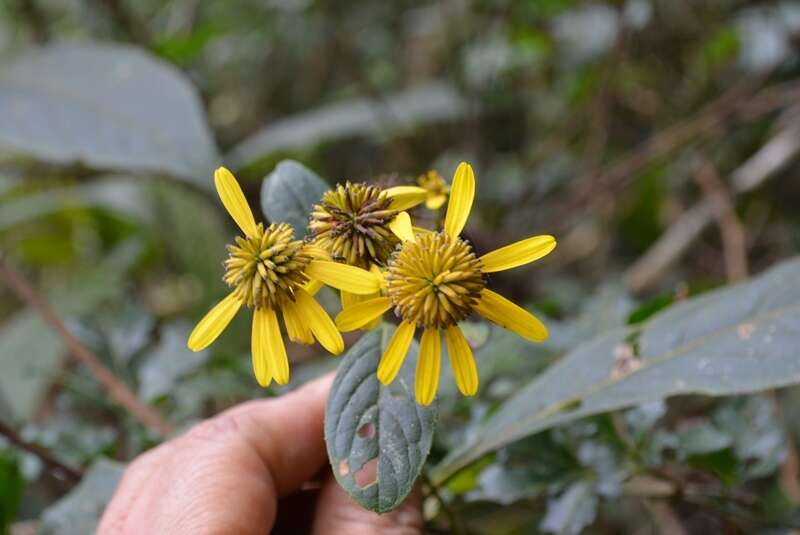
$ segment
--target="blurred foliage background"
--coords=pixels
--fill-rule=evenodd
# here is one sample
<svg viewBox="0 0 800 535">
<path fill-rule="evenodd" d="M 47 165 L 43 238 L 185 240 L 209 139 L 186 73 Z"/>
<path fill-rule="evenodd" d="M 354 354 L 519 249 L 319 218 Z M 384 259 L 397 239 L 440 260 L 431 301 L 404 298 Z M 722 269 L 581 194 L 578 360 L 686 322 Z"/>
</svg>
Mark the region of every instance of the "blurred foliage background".
<svg viewBox="0 0 800 535">
<path fill-rule="evenodd" d="M 540 264 L 493 277 L 493 288 L 547 316 L 554 341 L 534 347 L 476 323 L 470 336 L 480 359 L 482 388 L 476 399 L 461 399 L 443 381 L 440 424 L 431 459 L 440 460 L 514 392 L 571 349 L 608 329 L 639 323 L 671 304 L 756 274 L 795 254 L 800 244 L 800 5 L 791 1 L 696 0 L 540 1 L 478 0 L 367 2 L 201 0 L 4 0 L 0 5 L 0 249 L 3 261 L 0 303 L 0 534 L 88 532 L 121 470 L 113 461 L 125 462 L 160 441 L 160 418 L 177 430 L 245 399 L 280 394 L 281 388 L 260 391 L 250 373 L 248 324 L 241 316 L 213 348 L 195 355 L 184 347 L 189 328 L 225 290 L 220 277 L 225 244 L 236 232 L 210 188 L 212 168 L 223 162 L 237 173 L 253 206 L 260 206 L 261 179 L 283 158 L 297 159 L 328 181 L 411 182 L 431 168 L 448 178 L 462 158 L 474 164 L 478 180 L 476 209 L 466 233 L 481 252 L 536 234 L 555 234 L 559 248 Z M 525 438 L 459 472 L 426 501 L 426 514 L 433 533 L 787 533 L 800 527 L 797 442 L 800 389 L 722 398 L 681 396 L 578 420 Z M 99 382 L 58 333 L 15 290 L 14 273 L 22 275 L 49 304 L 64 328 L 156 414 L 137 417 Z M 317 347 L 292 346 L 293 387 L 337 365 Z M 82 91 L 73 105 L 37 95 L 67 80 L 63 87 Z M 123 89 L 96 81 L 110 70 L 134 85 Z M 332 311 L 339 305 L 333 293 L 322 295 Z M 44 59 L 30 55 L 40 45 L 50 52 Z M 120 115 L 114 128 L 97 117 Z M 70 506 L 78 498 L 95 509 Z"/>
</svg>

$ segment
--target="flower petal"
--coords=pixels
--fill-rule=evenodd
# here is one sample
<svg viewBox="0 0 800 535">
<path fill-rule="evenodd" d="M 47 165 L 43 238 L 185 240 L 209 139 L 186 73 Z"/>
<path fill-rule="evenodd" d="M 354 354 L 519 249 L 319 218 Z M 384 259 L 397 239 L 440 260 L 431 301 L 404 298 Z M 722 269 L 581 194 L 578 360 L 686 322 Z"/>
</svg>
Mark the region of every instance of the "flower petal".
<svg viewBox="0 0 800 535">
<path fill-rule="evenodd" d="M 455 380 L 460 392 L 466 396 L 472 396 L 476 394 L 479 382 L 475 360 L 471 349 L 460 328 L 456 325 L 452 325 L 446 328 L 445 335 L 449 357 Z"/>
<path fill-rule="evenodd" d="M 323 284 L 320 280 L 310 279 L 306 284 L 301 287 L 311 295 L 314 296 L 323 286 Z"/>
<path fill-rule="evenodd" d="M 389 223 L 389 229 L 399 238 L 403 241 L 415 242 L 415 238 L 410 216 L 406 211 L 403 211 L 398 213 L 396 217 Z"/>
<path fill-rule="evenodd" d="M 265 327 L 264 330 L 265 334 L 264 339 L 271 372 L 276 383 L 283 385 L 288 383 L 289 379 L 289 364 L 287 355 L 275 311 L 271 308 L 262 308 L 262 315 Z"/>
<path fill-rule="evenodd" d="M 270 358 L 267 347 L 266 338 L 269 329 L 267 319 L 264 313 L 263 309 L 256 309 L 253 315 L 251 342 L 251 347 L 253 370 L 259 386 L 268 387 L 272 380 L 272 375 L 270 369 Z"/>
<path fill-rule="evenodd" d="M 464 227 L 470 214 L 475 192 L 475 180 L 474 173 L 471 166 L 465 162 L 461 162 L 454 175 L 447 212 L 445 219 L 444 229 L 447 234 L 452 237 L 456 237 L 460 234 Z"/>
<path fill-rule="evenodd" d="M 548 338 L 548 331 L 544 324 L 532 314 L 500 295 L 487 289 L 483 289 L 475 308 L 485 318 L 499 325 L 516 333 L 527 340 L 535 342 L 542 342 Z"/>
<path fill-rule="evenodd" d="M 436 210 L 440 208 L 447 200 L 447 196 L 443 194 L 439 194 L 428 198 L 426 201 L 426 207 L 430 210 Z"/>
<path fill-rule="evenodd" d="M 415 377 L 416 393 L 416 398 L 418 403 L 425 406 L 430 405 L 436 395 L 439 381 L 441 362 L 441 342 L 439 329 L 434 328 L 424 330 L 420 343 L 419 358 L 417 364 Z"/>
<path fill-rule="evenodd" d="M 215 172 L 214 178 L 217 191 L 223 204 L 231 216 L 244 233 L 249 237 L 256 237 L 256 224 L 251 210 L 244 195 L 240 186 L 230 171 L 223 167 L 219 167 Z"/>
<path fill-rule="evenodd" d="M 495 250 L 480 257 L 483 273 L 490 273 L 510 269 L 535 261 L 549 254 L 556 246 L 556 241 L 553 236 L 545 235 L 528 238 Z"/>
<path fill-rule="evenodd" d="M 283 313 L 284 323 L 290 340 L 294 342 L 310 345 L 314 343 L 314 338 L 312 333 L 306 322 L 303 321 L 297 307 L 296 303 L 289 300 L 286 300 L 281 307 Z"/>
<path fill-rule="evenodd" d="M 327 313 L 317 301 L 302 289 L 295 290 L 295 295 L 298 311 L 302 319 L 306 322 L 316 338 L 325 349 L 336 355 L 340 354 L 344 349 L 344 342 L 341 334 Z"/>
<path fill-rule="evenodd" d="M 336 325 L 341 332 L 349 332 L 364 327 L 391 308 L 391 301 L 386 297 L 377 297 L 372 299 L 348 305 L 336 316 Z"/>
<path fill-rule="evenodd" d="M 387 385 L 393 381 L 400 369 L 405 358 L 413 338 L 416 327 L 414 323 L 402 321 L 398 326 L 383 354 L 377 370 L 377 376 L 380 382 Z"/>
<path fill-rule="evenodd" d="M 231 321 L 241 306 L 241 302 L 233 294 L 230 294 L 211 309 L 198 323 L 190 335 L 187 344 L 188 348 L 196 352 L 205 348 L 213 342 Z"/>
<path fill-rule="evenodd" d="M 378 292 L 380 288 L 380 281 L 376 275 L 360 268 L 340 263 L 321 260 L 312 260 L 307 266 L 305 272 L 311 279 L 317 279 L 327 285 L 343 291 L 347 291 L 356 294 L 369 294 Z"/>
<path fill-rule="evenodd" d="M 429 192 L 423 188 L 412 186 L 397 186 L 389 188 L 384 191 L 388 197 L 392 198 L 393 201 L 389 207 L 392 210 L 402 211 L 413 207 L 425 201 Z"/>
</svg>

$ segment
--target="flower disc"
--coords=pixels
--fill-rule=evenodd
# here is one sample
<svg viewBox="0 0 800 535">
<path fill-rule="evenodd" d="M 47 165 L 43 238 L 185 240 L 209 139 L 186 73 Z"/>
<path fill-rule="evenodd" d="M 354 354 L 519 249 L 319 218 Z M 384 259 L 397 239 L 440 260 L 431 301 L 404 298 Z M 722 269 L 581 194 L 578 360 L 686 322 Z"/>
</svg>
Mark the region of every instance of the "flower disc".
<svg viewBox="0 0 800 535">
<path fill-rule="evenodd" d="M 234 288 L 234 294 L 242 303 L 254 308 L 275 308 L 285 299 L 294 300 L 294 289 L 308 282 L 309 279 L 304 270 L 312 258 L 303 251 L 303 241 L 294 239 L 292 226 L 284 223 L 271 225 L 265 229 L 260 222 L 253 237 L 235 237 L 236 245 L 228 245 L 229 257 L 225 262 L 226 272 L 223 279 L 230 287 Z"/>
<path fill-rule="evenodd" d="M 470 315 L 486 283 L 485 277 L 481 271 L 481 264 L 467 241 L 459 238 L 452 238 L 444 233 L 431 233 L 417 236 L 416 241 L 405 241 L 400 250 L 394 253 L 388 264 L 387 293 L 396 313 L 404 320 L 428 328 L 443 328 L 461 321 Z"/>
</svg>

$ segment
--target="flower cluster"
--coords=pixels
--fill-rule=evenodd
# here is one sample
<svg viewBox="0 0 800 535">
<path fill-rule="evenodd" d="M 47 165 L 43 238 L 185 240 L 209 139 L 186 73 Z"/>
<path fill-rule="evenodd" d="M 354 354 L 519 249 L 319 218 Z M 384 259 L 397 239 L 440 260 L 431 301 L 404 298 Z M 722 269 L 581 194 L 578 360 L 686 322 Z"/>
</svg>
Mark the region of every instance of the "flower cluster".
<svg viewBox="0 0 800 535">
<path fill-rule="evenodd" d="M 487 274 L 517 267 L 544 257 L 557 246 L 553 236 L 535 236 L 478 256 L 470 242 L 461 235 L 471 211 L 475 193 L 475 178 L 471 165 L 460 163 L 449 187 L 435 170 L 419 177 L 417 186 L 387 188 L 347 182 L 326 193 L 310 214 L 308 241 L 295 240 L 289 224 L 257 225 L 234 176 L 222 167 L 215 173 L 215 181 L 221 200 L 244 234 L 230 247 L 224 280 L 233 291 L 205 316 L 190 335 L 188 346 L 197 351 L 211 344 L 243 304 L 254 310 L 252 334 L 253 366 L 258 383 L 266 387 L 273 379 L 280 384 L 288 382 L 289 368 L 276 313 L 281 310 L 289 339 L 310 345 L 315 339 L 332 354 L 342 353 L 344 346 L 340 332 L 376 327 L 389 310 L 400 321 L 378 365 L 377 376 L 386 385 L 396 378 L 418 328 L 422 330 L 415 380 L 416 400 L 428 406 L 436 396 L 441 370 L 442 334 L 457 386 L 465 396 L 477 393 L 479 381 L 473 352 L 458 324 L 474 312 L 530 341 L 539 342 L 548 338 L 547 328 L 535 316 L 488 288 Z M 433 211 L 448 203 L 442 230 L 415 228 L 406 210 L 424 202 Z M 343 309 L 333 322 L 312 296 L 322 283 L 341 291 Z"/>
</svg>

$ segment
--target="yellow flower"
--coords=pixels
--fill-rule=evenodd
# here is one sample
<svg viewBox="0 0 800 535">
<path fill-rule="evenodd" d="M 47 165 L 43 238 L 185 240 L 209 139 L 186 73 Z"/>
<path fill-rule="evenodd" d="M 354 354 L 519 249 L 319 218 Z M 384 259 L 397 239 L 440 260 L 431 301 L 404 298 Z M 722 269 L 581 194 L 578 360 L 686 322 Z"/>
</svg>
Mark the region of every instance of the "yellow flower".
<svg viewBox="0 0 800 535">
<path fill-rule="evenodd" d="M 376 275 L 355 267 L 328 261 L 324 253 L 295 239 L 292 227 L 285 223 L 265 225 L 256 222 L 241 189 L 233 175 L 225 167 L 215 171 L 215 184 L 222 203 L 244 234 L 235 238 L 235 245 L 228 245 L 229 256 L 225 263 L 226 270 L 223 281 L 234 290 L 201 319 L 190 335 L 187 344 L 192 351 L 200 351 L 212 343 L 230 322 L 242 305 L 254 309 L 251 342 L 253 368 L 258 383 L 266 388 L 273 379 L 281 385 L 289 381 L 289 364 L 276 313 L 281 310 L 289 339 L 310 345 L 316 340 L 331 353 L 338 354 L 344 350 L 344 343 L 340 333 L 326 312 L 312 296 L 321 283 L 355 294 L 373 294 L 379 291 L 381 281 Z"/>
<path fill-rule="evenodd" d="M 431 210 L 438 210 L 446 201 L 450 190 L 449 186 L 436 170 L 431 170 L 426 173 L 418 177 L 417 181 L 419 186 L 427 191 L 426 203 L 426 207 Z"/>
<path fill-rule="evenodd" d="M 319 203 L 313 207 L 308 227 L 315 245 L 329 253 L 333 260 L 368 269 L 373 265 L 383 266 L 402 238 L 407 238 L 411 233 L 410 217 L 403 211 L 424 201 L 428 192 L 421 188 L 410 186 L 400 186 L 384 190 L 376 186 L 346 182 L 325 193 Z"/>
<path fill-rule="evenodd" d="M 409 215 L 404 210 L 424 201 L 427 193 L 424 189 L 410 186 L 401 186 L 384 190 L 376 186 L 346 182 L 325 193 L 319 203 L 313 207 L 309 222 L 309 231 L 315 246 L 321 249 L 335 261 L 367 269 L 380 276 L 380 267 L 385 266 L 388 259 L 402 239 L 414 237 Z M 380 296 L 380 291 L 370 295 L 359 295 L 342 290 L 341 295 L 342 308 L 347 308 L 366 300 Z M 380 323 L 380 317 L 363 326 L 367 329 L 376 328 Z"/>
<path fill-rule="evenodd" d="M 386 277 L 386 295 L 367 300 L 343 310 L 336 318 L 337 326 L 344 332 L 358 328 L 393 308 L 401 322 L 383 354 L 377 373 L 380 381 L 385 384 L 391 383 L 400 369 L 417 327 L 423 328 L 416 372 L 416 397 L 419 404 L 429 405 L 435 397 L 439 381 L 441 353 L 441 335 L 443 331 L 457 387 L 464 395 L 473 396 L 478 390 L 478 376 L 473 354 L 458 324 L 475 311 L 489 320 L 533 342 L 544 341 L 548 335 L 546 327 L 535 316 L 486 287 L 486 274 L 520 266 L 542 258 L 555 248 L 556 242 L 552 236 L 535 236 L 501 248 L 480 257 L 476 256 L 470 243 L 459 236 L 470 214 L 475 190 L 475 180 L 472 167 L 462 162 L 455 172 L 443 233 L 426 232 L 411 236 L 389 260 Z"/>
</svg>

